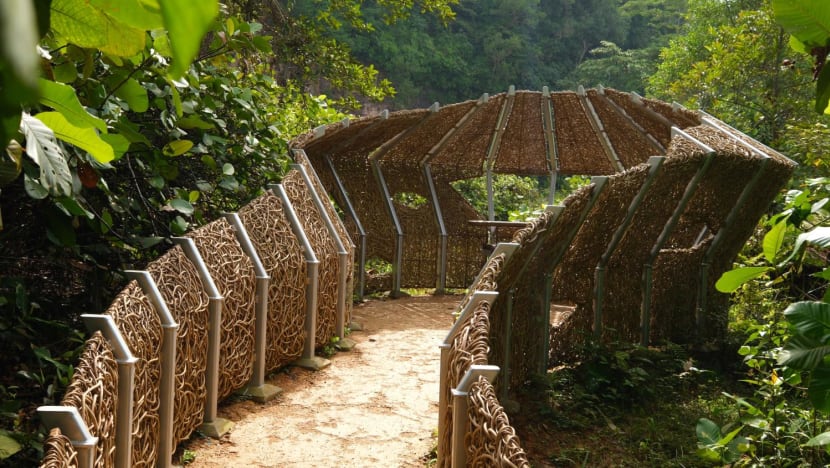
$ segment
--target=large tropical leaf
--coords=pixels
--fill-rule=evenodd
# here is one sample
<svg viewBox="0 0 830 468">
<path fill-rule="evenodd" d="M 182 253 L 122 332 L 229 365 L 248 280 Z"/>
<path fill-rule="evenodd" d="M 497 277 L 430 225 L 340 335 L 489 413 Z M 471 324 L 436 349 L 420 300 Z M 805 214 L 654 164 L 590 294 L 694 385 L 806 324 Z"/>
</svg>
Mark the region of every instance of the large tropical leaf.
<svg viewBox="0 0 830 468">
<path fill-rule="evenodd" d="M 763 252 L 765 257 L 768 262 L 773 263 L 777 254 L 783 243 L 786 231 L 787 223 L 785 219 L 775 224 L 771 230 L 764 236 L 762 245 L 763 247 Z"/>
<path fill-rule="evenodd" d="M 165 27 L 168 31 L 173 58 L 170 69 L 171 74 L 175 79 L 184 74 L 197 53 L 203 36 L 208 30 L 211 24 L 218 14 L 218 0 L 160 0 L 160 5 Z"/>
<path fill-rule="evenodd" d="M 107 129 L 106 123 L 102 120 L 88 113 L 81 104 L 73 88 L 67 85 L 44 79 L 40 79 L 41 103 L 54 109 L 62 114 L 71 123 L 75 126 L 83 128 L 92 127 L 106 133 Z"/>
<path fill-rule="evenodd" d="M 64 141 L 80 148 L 88 152 L 97 160 L 103 163 L 107 163 L 113 160 L 115 156 L 112 146 L 101 139 L 97 132 L 92 128 L 80 128 L 73 125 L 59 112 L 43 112 L 36 115 L 36 118 L 48 126 L 54 132 L 55 136 Z"/>
<path fill-rule="evenodd" d="M 815 407 L 819 410 L 826 414 L 830 412 L 830 367 L 823 363 L 822 365 L 813 370 L 810 377 L 810 381 L 808 387 L 808 396 Z"/>
<path fill-rule="evenodd" d="M 778 364 L 805 370 L 809 370 L 814 368 L 823 362 L 824 357 L 830 353 L 830 345 L 824 344 L 819 340 L 803 335 L 793 335 L 787 342 L 784 348 L 779 355 Z"/>
<path fill-rule="evenodd" d="M 39 64 L 38 57 L 35 51 L 38 41 L 37 17 L 34 3 L 30 0 L 3 0 L 0 4 L 0 55 L 8 64 L 9 69 L 21 83 L 32 89 L 36 89 L 39 72 Z"/>
<path fill-rule="evenodd" d="M 795 328 L 799 334 L 808 335 L 817 338 L 824 336 L 830 329 L 830 304 L 824 302 L 814 301 L 802 301 L 790 304 L 785 310 L 784 314 L 787 319 Z"/>
<path fill-rule="evenodd" d="M 48 190 L 50 194 L 58 196 L 72 194 L 72 177 L 64 155 L 56 140 L 54 132 L 42 122 L 26 113 L 22 113 L 20 128 L 26 139 L 26 154 L 40 167 L 40 174 L 39 181 L 41 186 Z"/>
<path fill-rule="evenodd" d="M 773 8 L 776 21 L 783 26 L 785 30 L 794 36 L 808 48 L 825 46 L 830 35 L 830 4 L 825 0 L 773 0 Z"/>
<path fill-rule="evenodd" d="M 782 264 L 790 261 L 799 254 L 807 246 L 813 246 L 826 249 L 826 248 L 830 248 L 830 227 L 826 226 L 819 226 L 807 232 L 800 234 L 797 238 L 791 254 Z"/>
</svg>

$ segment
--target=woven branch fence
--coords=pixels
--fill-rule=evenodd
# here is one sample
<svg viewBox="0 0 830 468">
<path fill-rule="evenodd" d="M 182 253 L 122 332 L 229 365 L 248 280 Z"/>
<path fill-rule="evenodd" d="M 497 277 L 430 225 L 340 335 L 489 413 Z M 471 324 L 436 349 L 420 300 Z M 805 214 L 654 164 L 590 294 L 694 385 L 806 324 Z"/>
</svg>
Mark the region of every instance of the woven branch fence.
<svg viewBox="0 0 830 468">
<path fill-rule="evenodd" d="M 335 335 L 335 321 L 348 321 L 348 310 L 337 305 L 337 297 L 350 297 L 351 274 L 339 279 L 337 243 L 344 246 L 351 262 L 355 250 L 344 229 L 329 229 L 339 224 L 325 221 L 336 212 L 321 210 L 310 200 L 319 187 L 292 171 L 286 176 L 281 187 L 284 198 L 269 190 L 239 211 L 240 226 L 222 217 L 176 240 L 177 245 L 147 266 L 146 272 L 127 272 L 133 278 L 103 315 L 83 316 L 93 330 L 60 407 L 41 407 L 43 419 L 54 426 L 46 442 L 41 467 L 171 466 L 174 447 L 205 423 L 215 422 L 216 402 L 245 387 L 257 386 L 255 364 L 261 356 L 264 371 L 273 371 L 303 356 L 307 340 L 313 339 L 316 347 L 330 342 Z M 318 277 L 309 278 L 309 264 L 320 261 Z M 263 328 L 265 340 L 259 345 L 255 336 Z M 315 297 L 316 310 L 309 307 L 308 295 Z M 317 326 L 309 333 L 310 314 Z M 265 308 L 262 321 L 257 320 L 261 307 Z M 250 242 L 253 253 L 245 249 Z M 327 193 L 319 198 L 328 201 Z"/>
</svg>

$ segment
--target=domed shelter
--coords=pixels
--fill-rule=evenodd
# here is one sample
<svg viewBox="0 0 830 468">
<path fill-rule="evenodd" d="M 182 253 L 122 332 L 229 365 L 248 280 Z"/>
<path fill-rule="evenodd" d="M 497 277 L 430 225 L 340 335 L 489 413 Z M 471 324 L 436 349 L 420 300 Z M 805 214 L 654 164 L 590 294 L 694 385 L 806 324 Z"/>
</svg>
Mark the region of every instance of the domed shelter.
<svg viewBox="0 0 830 468">
<path fill-rule="evenodd" d="M 382 114 L 321 127 L 296 139 L 292 145 L 298 157 L 307 157 L 343 213 L 359 257 L 357 293 L 362 293 L 365 259 L 379 258 L 393 265 L 386 287 L 395 294 L 402 288 L 467 288 L 472 284 L 487 258 L 481 252 L 483 244 L 514 240 L 522 232 L 533 232 L 534 248 L 499 288 L 512 291 L 516 303 L 529 307 L 547 293 L 547 302 L 575 307 L 589 323 L 604 309 L 606 326 L 624 337 L 676 338 L 689 332 L 690 319 L 643 328 L 641 310 L 655 310 L 675 316 L 678 310 L 702 323 L 713 300 L 723 303 L 713 290 L 714 281 L 725 271 L 794 167 L 794 162 L 707 114 L 612 89 L 580 89 L 576 92 L 514 91 L 446 106 Z M 458 180 L 484 176 L 490 185 L 494 173 L 549 177 L 552 195 L 558 176 L 593 176 L 592 184 L 568 198 L 560 208 L 553 207 L 530 227 L 493 220 L 491 189 L 489 217 L 481 216 L 451 185 Z M 419 196 L 424 202 L 416 207 L 398 201 L 403 197 Z M 722 314 L 709 324 L 724 322 Z"/>
</svg>

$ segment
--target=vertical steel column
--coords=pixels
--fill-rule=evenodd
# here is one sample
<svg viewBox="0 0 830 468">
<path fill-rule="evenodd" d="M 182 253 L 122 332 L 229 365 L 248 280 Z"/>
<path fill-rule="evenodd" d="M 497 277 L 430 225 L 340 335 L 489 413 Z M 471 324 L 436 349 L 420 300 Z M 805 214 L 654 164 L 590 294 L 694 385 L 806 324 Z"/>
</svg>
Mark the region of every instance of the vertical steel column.
<svg viewBox="0 0 830 468">
<path fill-rule="evenodd" d="M 267 337 L 268 321 L 269 289 L 271 279 L 256 250 L 245 227 L 237 213 L 225 213 L 225 218 L 234 229 L 236 238 L 242 249 L 252 262 L 256 277 L 255 306 L 255 356 L 252 377 L 244 392 L 252 397 L 255 402 L 264 403 L 277 397 L 283 391 L 278 387 L 265 383 L 266 371 L 266 355 L 268 343 Z"/>
<path fill-rule="evenodd" d="M 449 366 L 449 354 L 452 344 L 453 338 L 469 315 L 483 302 L 493 305 L 492 304 L 498 296 L 498 293 L 494 291 L 474 291 L 469 295 L 469 299 L 463 309 L 459 310 L 459 316 L 444 339 L 439 346 L 441 355 L 439 382 L 439 408 L 438 439 L 443 441 L 447 434 L 444 419 L 449 403 L 447 399 L 449 382 L 447 381 L 447 377 Z M 439 441 L 438 447 L 438 466 L 442 466 L 442 462 L 448 454 L 443 454 L 442 445 Z"/>
<path fill-rule="evenodd" d="M 642 186 L 629 205 L 625 217 L 614 233 L 605 251 L 601 257 L 595 269 L 595 284 L 593 293 L 594 309 L 594 338 L 600 338 L 602 330 L 602 320 L 605 290 L 605 281 L 607 265 L 623 237 L 628 231 L 635 214 L 656 177 L 665 160 L 664 156 L 653 156 L 648 159 L 649 172 Z"/>
<path fill-rule="evenodd" d="M 489 95 L 485 92 L 470 110 L 449 130 L 441 138 L 426 154 L 420 161 L 423 171 L 423 175 L 428 186 L 436 222 L 439 232 L 439 248 L 437 254 L 437 270 L 436 293 L 442 293 L 446 287 L 446 280 L 448 256 L 448 233 L 441 208 L 432 174 L 430 163 L 443 149 L 452 136 L 469 122 L 471 117 L 489 100 Z"/>
<path fill-rule="evenodd" d="M 468 399 L 470 388 L 481 375 L 491 383 L 499 373 L 499 367 L 492 365 L 471 365 L 470 368 L 462 378 L 457 387 L 452 390 L 453 398 L 453 425 L 451 449 L 451 464 L 452 468 L 462 468 L 466 466 L 466 448 L 465 441 L 467 424 L 469 420 L 468 409 Z"/>
<path fill-rule="evenodd" d="M 76 408 L 71 406 L 41 406 L 37 410 L 44 425 L 48 428 L 58 427 L 61 431 L 70 441 L 78 456 L 77 464 L 79 468 L 93 468 L 95 464 L 97 445 L 99 438 L 91 435 L 85 422 Z"/>
<path fill-rule="evenodd" d="M 81 318 L 90 332 L 100 331 L 103 336 L 111 345 L 117 365 L 118 378 L 115 440 L 115 466 L 119 468 L 130 468 L 132 451 L 132 428 L 134 395 L 135 363 L 139 360 L 132 353 L 114 321 L 111 315 L 83 314 Z"/>
<path fill-rule="evenodd" d="M 161 356 L 161 371 L 159 389 L 159 412 L 160 428 L 157 459 L 157 467 L 172 467 L 173 443 L 175 374 L 177 339 L 178 326 L 159 291 L 155 282 L 147 271 L 128 270 L 124 272 L 129 278 L 137 281 L 145 295 L 149 298 L 160 320 L 162 329 Z"/>
<path fill-rule="evenodd" d="M 556 144 L 554 121 L 554 111 L 550 92 L 548 87 L 544 85 L 542 93 L 543 94 L 542 107 L 542 114 L 546 148 L 546 156 L 549 173 L 549 184 L 548 205 L 553 205 L 555 202 L 555 194 L 557 186 L 557 179 L 560 167 L 557 142 Z"/>
<path fill-rule="evenodd" d="M 344 201 L 345 206 L 344 209 L 355 223 L 358 233 L 359 238 L 358 265 L 358 299 L 362 301 L 364 297 L 365 283 L 365 270 L 367 242 L 367 234 L 359 218 L 356 213 L 349 196 L 338 174 L 330 157 L 326 155 L 324 158 L 331 172 L 338 190 Z"/>
<path fill-rule="evenodd" d="M 316 190 L 314 185 L 304 167 L 298 164 L 292 164 L 291 167 L 299 172 L 305 183 L 311 195 L 314 204 L 321 216 L 328 232 L 333 240 L 338 253 L 338 271 L 339 269 L 337 295 L 335 332 L 337 337 L 341 340 L 345 338 L 345 322 L 347 290 L 348 284 L 349 252 L 339 234 L 323 203 L 321 196 Z"/>
<path fill-rule="evenodd" d="M 224 304 L 224 299 L 214 282 L 193 240 L 185 237 L 175 237 L 171 240 L 180 247 L 197 271 L 203 288 L 209 298 L 208 311 L 208 346 L 206 368 L 206 393 L 205 412 L 200 430 L 210 437 L 219 438 L 232 428 L 232 423 L 225 419 L 217 417 L 221 347 L 222 312 Z"/>
<path fill-rule="evenodd" d="M 393 223 L 396 237 L 395 244 L 395 252 L 393 266 L 392 297 L 396 297 L 400 296 L 401 288 L 401 273 L 403 257 L 403 242 L 404 234 L 394 206 L 391 194 L 377 159 L 371 159 L 371 165 L 385 202 L 385 208 Z"/>
<path fill-rule="evenodd" d="M 679 137 L 687 139 L 698 146 L 707 153 L 701 166 L 687 185 L 681 198 L 652 248 L 643 270 L 642 283 L 643 296 L 641 306 L 641 344 L 645 346 L 649 343 L 650 332 L 652 275 L 654 262 L 663 246 L 670 236 L 703 177 L 708 171 L 714 158 L 715 153 L 713 149 L 674 126 L 672 132 L 672 137 Z"/>
<path fill-rule="evenodd" d="M 314 356 L 316 341 L 316 323 L 318 308 L 319 262 L 302 225 L 282 185 L 276 184 L 268 186 L 282 201 L 285 213 L 291 225 L 294 234 L 303 248 L 303 252 L 306 260 L 307 270 L 306 301 L 306 312 L 305 325 L 306 339 L 302 356 L 297 365 L 317 370 L 328 365 L 330 361 Z"/>
<path fill-rule="evenodd" d="M 508 123 L 515 96 L 515 86 L 511 85 L 508 90 L 507 97 L 498 117 L 491 141 L 488 150 L 484 164 L 488 202 L 488 221 L 495 221 L 493 174 L 494 159 L 497 154 L 501 144 L 501 139 Z M 494 244 L 495 227 L 490 227 L 488 233 L 488 241 Z"/>
</svg>

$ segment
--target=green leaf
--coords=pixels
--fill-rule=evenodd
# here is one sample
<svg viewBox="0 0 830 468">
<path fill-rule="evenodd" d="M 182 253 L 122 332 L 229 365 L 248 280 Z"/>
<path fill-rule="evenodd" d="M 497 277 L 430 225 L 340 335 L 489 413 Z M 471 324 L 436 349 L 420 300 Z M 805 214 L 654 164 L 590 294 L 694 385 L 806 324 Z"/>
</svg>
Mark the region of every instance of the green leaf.
<svg viewBox="0 0 830 468">
<path fill-rule="evenodd" d="M 43 112 L 35 116 L 35 117 L 53 130 L 55 136 L 64 141 L 80 148 L 88 152 L 97 160 L 103 163 L 107 163 L 113 160 L 115 156 L 113 148 L 109 144 L 102 140 L 94 129 L 90 128 L 80 128 L 70 124 L 62 114 L 57 112 Z"/>
<path fill-rule="evenodd" d="M 823 365 L 813 370 L 811 374 L 807 394 L 816 409 L 826 414 L 830 413 L 830 367 Z"/>
<path fill-rule="evenodd" d="M 218 0 L 161 0 L 160 7 L 165 26 L 168 31 L 173 59 L 170 68 L 170 74 L 175 78 L 182 76 L 198 52 L 202 38 L 218 14 Z"/>
<path fill-rule="evenodd" d="M 132 111 L 139 113 L 142 113 L 147 111 L 149 107 L 149 100 L 147 90 L 136 80 L 132 78 L 128 78 L 123 82 L 119 88 L 115 90 L 114 94 L 118 97 L 126 101 Z"/>
<path fill-rule="evenodd" d="M 794 36 L 808 48 L 825 46 L 830 35 L 830 4 L 825 0 L 773 0 L 772 5 L 776 21 L 789 33 Z"/>
<path fill-rule="evenodd" d="M 820 337 L 830 330 L 830 304 L 824 302 L 812 301 L 803 301 L 790 304 L 783 313 L 786 318 L 794 327 L 799 334 L 809 335 L 816 337 Z"/>
<path fill-rule="evenodd" d="M 812 438 L 805 443 L 804 446 L 812 447 L 815 446 L 822 446 L 830 444 L 830 432 L 824 432 Z"/>
<path fill-rule="evenodd" d="M 735 291 L 744 284 L 751 280 L 759 277 L 773 269 L 770 267 L 741 267 L 723 273 L 716 283 L 715 286 L 718 291 L 725 293 L 731 293 Z"/>
<path fill-rule="evenodd" d="M 179 235 L 184 234 L 189 226 L 189 223 L 185 219 L 180 216 L 176 216 L 176 218 L 170 222 L 170 227 L 174 234 Z"/>
<path fill-rule="evenodd" d="M 89 0 L 90 4 L 121 22 L 131 27 L 143 30 L 153 30 L 163 28 L 163 23 L 158 0 Z"/>
<path fill-rule="evenodd" d="M 22 446 L 14 439 L 7 435 L 6 431 L 0 431 L 0 461 L 7 458 L 22 450 Z"/>
<path fill-rule="evenodd" d="M 806 246 L 815 246 L 824 249 L 830 247 L 830 227 L 826 226 L 820 226 L 798 236 L 794 245 L 793 250 L 789 257 L 781 263 L 782 265 L 790 261 L 800 253 Z"/>
<path fill-rule="evenodd" d="M 762 246 L 763 244 L 763 252 L 765 257 L 768 262 L 773 263 L 776 256 L 784 240 L 787 225 L 786 220 L 783 220 L 774 225 L 770 231 L 764 236 Z"/>
<path fill-rule="evenodd" d="M 214 129 L 214 124 L 213 124 L 201 119 L 199 116 L 194 114 L 184 118 L 179 119 L 177 126 L 184 129 L 192 129 L 196 128 L 204 130 Z"/>
<path fill-rule="evenodd" d="M 100 135 L 101 139 L 112 147 L 114 153 L 114 157 L 116 160 L 121 158 L 129 149 L 131 142 L 124 135 L 118 134 L 112 134 L 109 133 Z"/>
<path fill-rule="evenodd" d="M 183 214 L 188 215 L 192 214 L 194 212 L 194 208 L 190 202 L 183 199 L 178 198 L 170 200 L 170 206 L 177 211 Z"/>
<path fill-rule="evenodd" d="M 24 112 L 21 119 L 20 130 L 26 138 L 26 153 L 39 167 L 40 171 L 39 184 L 51 194 L 58 196 L 72 194 L 72 177 L 64 155 L 57 143 L 53 130 L 41 121 Z"/>
<path fill-rule="evenodd" d="M 88 0 L 53 0 L 51 7 L 51 29 L 59 39 L 87 48 L 96 48 L 107 54 L 122 57 L 130 57 L 135 55 L 143 49 L 145 44 L 145 30 L 131 27 L 107 15 L 103 12 L 89 4 Z"/>
<path fill-rule="evenodd" d="M 787 342 L 784 348 L 779 355 L 777 364 L 805 370 L 813 369 L 818 365 L 822 363 L 825 356 L 830 354 L 830 345 L 823 344 L 817 339 L 802 335 L 793 335 Z"/>
<path fill-rule="evenodd" d="M 50 107 L 64 115 L 67 121 L 71 122 L 74 126 L 82 128 L 92 127 L 106 133 L 107 129 L 106 123 L 102 120 L 88 113 L 83 107 L 78 99 L 74 89 L 70 86 L 52 81 L 39 79 L 41 95 L 40 103 Z"/>
<path fill-rule="evenodd" d="M 163 147 L 163 154 L 170 157 L 182 155 L 188 151 L 193 147 L 193 142 L 189 140 L 175 140 L 170 142 Z"/>
<path fill-rule="evenodd" d="M 232 176 L 235 172 L 235 170 L 232 164 L 228 163 L 224 163 L 222 169 L 223 175 L 230 176 Z"/>
<path fill-rule="evenodd" d="M 706 418 L 700 418 L 697 423 L 696 428 L 696 434 L 698 441 L 702 444 L 709 446 L 716 444 L 721 438 L 721 432 L 719 426 L 714 422 Z"/>
</svg>

